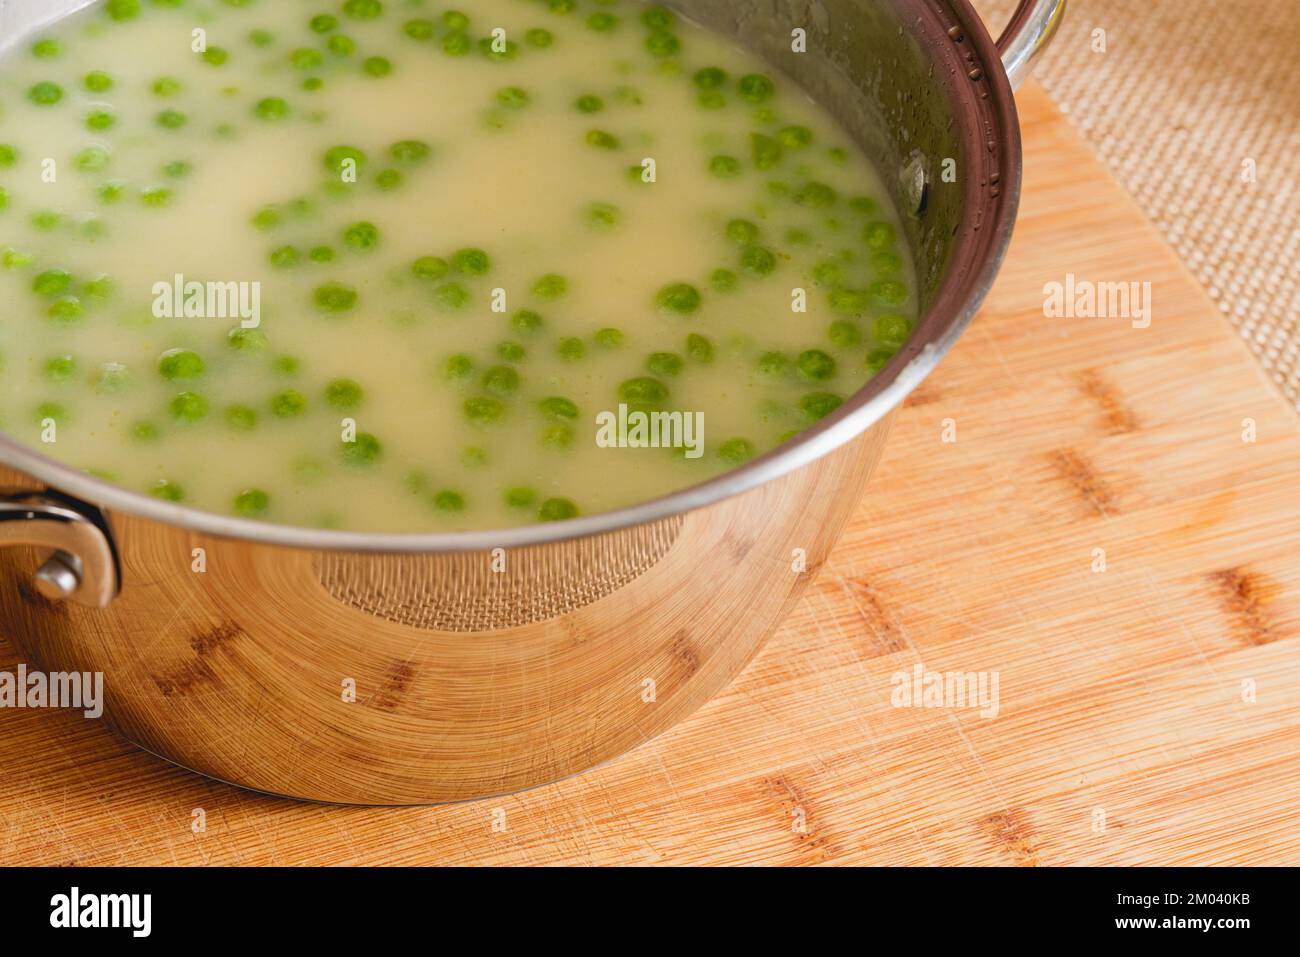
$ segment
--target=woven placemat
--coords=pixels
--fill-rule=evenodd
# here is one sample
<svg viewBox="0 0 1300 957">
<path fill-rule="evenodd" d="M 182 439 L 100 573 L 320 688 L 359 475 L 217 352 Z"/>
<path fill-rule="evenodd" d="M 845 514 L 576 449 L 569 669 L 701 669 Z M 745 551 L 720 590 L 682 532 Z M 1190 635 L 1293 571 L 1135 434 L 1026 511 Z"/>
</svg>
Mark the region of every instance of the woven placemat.
<svg viewBox="0 0 1300 957">
<path fill-rule="evenodd" d="M 1036 78 L 1207 289 L 1227 320 L 1235 327 L 1286 399 L 1300 412 L 1300 146 L 1300 0 L 1069 0 L 1068 13 L 1056 39 L 1035 70 Z M 1014 9 L 1014 0 L 973 0 L 995 37 Z"/>
</svg>

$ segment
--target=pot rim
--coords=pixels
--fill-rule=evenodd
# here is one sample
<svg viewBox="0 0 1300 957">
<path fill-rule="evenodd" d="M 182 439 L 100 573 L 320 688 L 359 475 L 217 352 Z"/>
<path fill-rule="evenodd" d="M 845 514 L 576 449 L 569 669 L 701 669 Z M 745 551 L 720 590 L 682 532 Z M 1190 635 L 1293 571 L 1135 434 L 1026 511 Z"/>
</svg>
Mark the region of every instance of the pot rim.
<svg viewBox="0 0 1300 957">
<path fill-rule="evenodd" d="M 506 529 L 426 533 L 353 532 L 284 525 L 232 517 L 164 501 L 110 483 L 42 454 L 0 431 L 0 463 L 48 484 L 55 490 L 107 509 L 216 537 L 315 550 L 392 553 L 466 552 L 540 545 L 611 532 L 693 511 L 765 484 L 809 464 L 865 432 L 904 400 L 929 374 L 965 331 L 983 302 L 1005 257 L 1018 211 L 1022 164 L 1019 121 L 1011 86 L 994 41 L 968 0 L 946 0 L 935 16 L 949 14 L 973 49 L 984 77 L 967 87 L 955 83 L 949 100 L 955 112 L 973 117 L 974 89 L 987 83 L 987 104 L 1000 124 L 1001 139 L 992 153 L 999 159 L 1000 188 L 990 195 L 977 175 L 963 177 L 965 209 L 985 211 L 983 236 L 977 236 L 978 227 L 963 227 L 952 251 L 942 284 L 910 340 L 879 373 L 826 418 L 763 456 L 712 479 L 660 497 L 614 510 L 557 522 Z M 983 147 L 983 135 L 967 124 L 961 132 L 966 148 Z M 895 7 L 905 6 L 908 0 L 890 0 Z"/>
</svg>

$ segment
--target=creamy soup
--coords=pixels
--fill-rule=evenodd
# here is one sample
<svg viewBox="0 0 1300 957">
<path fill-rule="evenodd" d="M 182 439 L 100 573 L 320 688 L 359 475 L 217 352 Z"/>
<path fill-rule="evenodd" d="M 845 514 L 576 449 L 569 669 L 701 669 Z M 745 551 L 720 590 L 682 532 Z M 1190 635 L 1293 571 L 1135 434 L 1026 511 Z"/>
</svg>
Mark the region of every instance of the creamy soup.
<svg viewBox="0 0 1300 957">
<path fill-rule="evenodd" d="M 21 42 L 0 61 L 0 428 L 43 452 L 125 487 L 204 509 L 289 524 L 371 531 L 447 531 L 559 520 L 643 501 L 705 480 L 772 449 L 830 412 L 878 371 L 906 340 L 915 321 L 914 275 L 879 179 L 849 137 L 791 82 L 748 54 L 663 8 L 616 0 L 475 0 L 460 9 L 420 0 L 109 0 Z"/>
</svg>

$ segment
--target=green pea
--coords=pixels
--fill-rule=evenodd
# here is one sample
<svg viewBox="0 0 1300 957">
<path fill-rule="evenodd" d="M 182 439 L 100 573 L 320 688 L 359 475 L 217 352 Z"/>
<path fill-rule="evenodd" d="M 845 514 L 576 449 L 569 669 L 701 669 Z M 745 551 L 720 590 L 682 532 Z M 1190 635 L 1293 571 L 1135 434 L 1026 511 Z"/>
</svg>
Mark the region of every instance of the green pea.
<svg viewBox="0 0 1300 957">
<path fill-rule="evenodd" d="M 380 238 L 378 228 L 373 224 L 365 221 L 352 224 L 341 234 L 344 244 L 358 251 L 369 251 L 377 246 Z"/>
<path fill-rule="evenodd" d="M 64 354 L 47 359 L 44 366 L 44 375 L 53 382 L 62 383 L 69 381 L 75 376 L 78 366 L 76 358 L 70 354 Z"/>
<path fill-rule="evenodd" d="M 255 228 L 264 231 L 269 231 L 275 229 L 281 224 L 283 217 L 281 210 L 275 206 L 265 206 L 256 212 L 251 221 Z"/>
<path fill-rule="evenodd" d="M 170 411 L 176 419 L 187 422 L 199 421 L 206 416 L 209 410 L 209 404 L 207 399 L 201 395 L 193 392 L 185 391 L 176 395 L 170 402 Z"/>
<path fill-rule="evenodd" d="M 550 397 L 540 401 L 537 406 L 545 416 L 559 421 L 576 419 L 579 415 L 579 409 L 575 403 L 565 397 Z"/>
<path fill-rule="evenodd" d="M 165 98 L 173 96 L 180 92 L 182 85 L 178 79 L 168 76 L 164 76 L 155 80 L 151 88 L 153 93 L 157 96 Z"/>
<path fill-rule="evenodd" d="M 669 394 L 668 387 L 657 379 L 646 377 L 639 377 L 624 381 L 619 387 L 618 393 L 621 400 L 630 405 L 659 405 L 667 401 Z"/>
<path fill-rule="evenodd" d="M 472 49 L 473 43 L 469 36 L 465 33 L 460 31 L 453 31 L 444 35 L 442 42 L 442 48 L 444 53 L 451 56 L 464 56 Z"/>
<path fill-rule="evenodd" d="M 532 290 L 533 295 L 542 300 L 555 300 L 565 295 L 568 290 L 568 280 L 563 276 L 553 273 L 544 275 L 537 279 L 533 285 Z"/>
<path fill-rule="evenodd" d="M 497 50 L 494 39 L 490 37 L 483 37 L 478 44 L 480 52 L 494 62 L 503 62 L 516 59 L 519 51 L 518 45 L 514 41 L 506 40 L 503 50 Z"/>
<path fill-rule="evenodd" d="M 755 243 L 759 239 L 760 233 L 759 227 L 751 221 L 740 219 L 733 219 L 726 225 L 726 237 L 732 242 L 742 246 L 746 246 Z"/>
<path fill-rule="evenodd" d="M 286 355 L 275 357 L 272 361 L 272 367 L 273 371 L 282 376 L 291 377 L 295 376 L 299 373 L 301 366 L 300 360 L 295 357 Z"/>
<path fill-rule="evenodd" d="M 313 297 L 315 304 L 320 311 L 333 314 L 338 314 L 350 311 L 356 306 L 358 297 L 356 290 L 349 286 L 335 282 L 330 282 L 317 287 L 314 292 Z"/>
<path fill-rule="evenodd" d="M 511 326 L 518 331 L 531 334 L 540 331 L 544 324 L 543 316 L 532 310 L 520 310 L 511 317 Z"/>
<path fill-rule="evenodd" d="M 764 247 L 754 245 L 747 247 L 743 250 L 741 257 L 741 265 L 744 270 L 755 276 L 768 276 L 776 269 L 777 261 L 775 254 Z"/>
<path fill-rule="evenodd" d="M 186 161 L 174 160 L 163 164 L 161 168 L 164 174 L 172 178 L 181 178 L 187 176 L 192 170 L 192 165 Z"/>
<path fill-rule="evenodd" d="M 260 100 L 254 105 L 254 113 L 259 119 L 270 122 L 275 122 L 287 118 L 290 112 L 289 104 L 281 97 L 268 97 Z"/>
<path fill-rule="evenodd" d="M 788 126 L 778 131 L 777 138 L 781 145 L 786 148 L 799 149 L 805 148 L 810 145 L 813 139 L 813 132 L 805 126 Z"/>
<path fill-rule="evenodd" d="M 347 0 L 343 5 L 343 11 L 346 16 L 358 20 L 368 20 L 375 19 L 381 16 L 383 12 L 383 3 L 379 0 Z"/>
<path fill-rule="evenodd" d="M 140 421 L 133 424 L 131 431 L 131 435 L 134 440 L 147 443 L 155 441 L 159 438 L 161 433 L 158 427 L 154 423 L 147 421 Z"/>
<path fill-rule="evenodd" d="M 693 333 L 687 336 L 686 345 L 687 353 L 694 361 L 705 364 L 712 363 L 715 357 L 715 351 L 712 341 L 704 335 Z"/>
<path fill-rule="evenodd" d="M 709 67 L 698 70 L 693 77 L 694 85 L 700 89 L 709 90 L 720 88 L 726 84 L 729 75 L 723 70 L 716 67 Z"/>
<path fill-rule="evenodd" d="M 646 362 L 646 370 L 658 376 L 673 377 L 680 373 L 684 364 L 682 358 L 674 353 L 662 352 L 656 352 L 648 356 Z"/>
<path fill-rule="evenodd" d="M 78 321 L 85 311 L 79 298 L 73 296 L 63 296 L 50 305 L 46 314 L 53 320 L 60 323 L 72 323 Z"/>
<path fill-rule="evenodd" d="M 607 349 L 614 349 L 622 346 L 625 339 L 624 334 L 618 328 L 607 327 L 597 331 L 593 337 L 596 344 Z"/>
<path fill-rule="evenodd" d="M 484 250 L 475 248 L 465 248 L 454 252 L 452 259 L 452 263 L 456 270 L 467 275 L 479 276 L 484 275 L 490 271 L 491 265 L 490 257 Z"/>
<path fill-rule="evenodd" d="M 141 0 L 108 0 L 104 8 L 107 15 L 115 21 L 125 21 L 133 19 L 141 13 Z"/>
<path fill-rule="evenodd" d="M 854 211 L 863 214 L 871 214 L 877 210 L 877 203 L 871 197 L 863 196 L 851 197 L 847 205 Z"/>
<path fill-rule="evenodd" d="M 595 202 L 588 205 L 585 212 L 585 218 L 588 224 L 594 228 L 604 230 L 613 228 L 619 224 L 622 215 L 618 207 L 606 202 Z"/>
<path fill-rule="evenodd" d="M 0 256 L 0 265 L 7 269 L 15 269 L 24 268 L 34 262 L 34 255 L 8 246 Z"/>
<path fill-rule="evenodd" d="M 545 500 L 540 507 L 538 513 L 540 520 L 544 522 L 561 521 L 576 517 L 578 513 L 578 507 L 569 499 L 556 497 Z"/>
<path fill-rule="evenodd" d="M 256 426 L 258 417 L 256 411 L 247 405 L 235 404 L 227 407 L 224 411 L 225 420 L 228 427 L 237 431 L 245 432 L 253 430 Z"/>
<path fill-rule="evenodd" d="M 340 454 L 344 465 L 360 467 L 371 465 L 378 461 L 382 455 L 382 443 L 372 434 L 364 432 L 357 432 L 354 441 L 341 443 Z"/>
<path fill-rule="evenodd" d="M 475 370 L 475 363 L 470 356 L 463 354 L 459 354 L 449 357 L 446 361 L 444 367 L 444 374 L 448 379 L 457 380 L 462 380 L 472 376 Z"/>
<path fill-rule="evenodd" d="M 479 468 L 488 465 L 491 460 L 487 451 L 481 447 L 475 446 L 471 446 L 466 448 L 462 451 L 461 458 L 462 464 L 469 468 Z"/>
<path fill-rule="evenodd" d="M 172 502 L 180 502 L 185 498 L 181 485 L 164 478 L 156 481 L 150 489 L 150 493 L 153 497 Z"/>
<path fill-rule="evenodd" d="M 701 294 L 697 288 L 687 283 L 674 283 L 662 288 L 657 295 L 656 302 L 659 309 L 681 315 L 689 315 L 695 313 L 701 307 Z"/>
<path fill-rule="evenodd" d="M 242 352 L 251 353 L 264 351 L 268 344 L 268 338 L 262 329 L 237 327 L 229 331 L 227 335 L 227 342 L 230 347 Z"/>
<path fill-rule="evenodd" d="M 805 417 L 811 421 L 817 421 L 835 411 L 843 402 L 842 398 L 832 393 L 819 392 L 807 394 L 800 399 L 799 406 Z"/>
<path fill-rule="evenodd" d="M 564 361 L 580 361 L 585 355 L 585 346 L 581 339 L 573 337 L 566 337 L 559 340 L 556 350 L 557 356 Z"/>
<path fill-rule="evenodd" d="M 355 41 L 345 35 L 339 34 L 330 36 L 326 42 L 326 47 L 329 52 L 337 56 L 345 57 L 350 55 L 355 52 L 356 46 Z"/>
<path fill-rule="evenodd" d="M 64 51 L 64 46 L 57 40 L 46 40 L 36 40 L 36 42 L 31 44 L 31 55 L 41 60 L 53 60 Z"/>
<path fill-rule="evenodd" d="M 314 32 L 320 34 L 325 34 L 334 30 L 338 25 L 338 21 L 336 17 L 328 14 L 320 14 L 312 18 L 309 22 L 309 28 Z"/>
<path fill-rule="evenodd" d="M 201 56 L 204 62 L 214 66 L 222 66 L 229 60 L 229 52 L 223 48 L 214 46 L 205 50 Z"/>
<path fill-rule="evenodd" d="M 465 507 L 465 500 L 462 494 L 453 490 L 442 490 L 432 498 L 431 503 L 437 511 L 453 513 L 463 511 Z"/>
<path fill-rule="evenodd" d="M 256 47 L 263 48 L 272 45 L 274 41 L 274 36 L 268 31 L 261 29 L 254 29 L 248 33 L 247 38 L 249 43 Z"/>
<path fill-rule="evenodd" d="M 423 42 L 432 39 L 436 30 L 436 26 L 433 21 L 421 18 L 406 21 L 403 25 L 403 31 L 406 36 L 412 39 Z"/>
<path fill-rule="evenodd" d="M 554 36 L 550 31 L 543 28 L 534 28 L 529 30 L 524 34 L 525 42 L 534 47 L 540 49 L 548 48 L 554 44 Z"/>
<path fill-rule="evenodd" d="M 856 324 L 848 320 L 837 320 L 829 326 L 828 335 L 832 343 L 839 348 L 846 349 L 857 346 L 861 341 L 862 336 L 861 331 Z"/>
<path fill-rule="evenodd" d="M 39 295 L 48 297 L 60 295 L 68 289 L 72 282 L 72 275 L 63 269 L 50 269 L 39 274 L 33 279 L 32 290 Z"/>
<path fill-rule="evenodd" d="M 894 280 L 879 280 L 870 284 L 867 289 L 867 293 L 874 302 L 887 307 L 895 307 L 903 305 L 908 300 L 908 290 L 904 284 Z"/>
<path fill-rule="evenodd" d="M 754 445 L 749 441 L 743 438 L 731 438 L 722 443 L 718 448 L 717 453 L 718 457 L 732 464 L 740 464 L 754 457 L 756 451 Z"/>
<path fill-rule="evenodd" d="M 595 147 L 603 149 L 614 150 L 620 148 L 620 140 L 614 135 L 604 131 L 598 130 L 591 130 L 586 133 L 585 139 L 588 144 Z"/>
<path fill-rule="evenodd" d="M 481 384 L 485 391 L 500 396 L 509 396 L 517 392 L 520 385 L 520 376 L 516 370 L 508 366 L 495 366 L 486 370 L 481 380 Z"/>
<path fill-rule="evenodd" d="M 101 71 L 92 71 L 83 76 L 83 85 L 89 92 L 102 93 L 112 89 L 114 82 L 111 76 L 105 72 Z"/>
<path fill-rule="evenodd" d="M 366 154 L 361 150 L 355 147 L 346 145 L 338 145 L 327 150 L 323 156 L 323 163 L 327 171 L 338 176 L 349 169 L 361 170 L 367 161 Z"/>
<path fill-rule="evenodd" d="M 780 143 L 776 140 L 763 134 L 751 133 L 750 137 L 751 157 L 756 168 L 760 170 L 768 170 L 779 164 L 782 158 L 783 152 Z"/>
<path fill-rule="evenodd" d="M 186 114 L 180 111 L 170 109 L 162 111 L 155 116 L 155 121 L 157 125 L 165 129 L 172 130 L 176 130 L 185 126 L 188 122 L 188 118 Z"/>
<path fill-rule="evenodd" d="M 263 515 L 269 509 L 270 501 L 269 494 L 260 489 L 252 488 L 238 492 L 233 501 L 233 509 L 239 516 L 251 518 Z"/>
<path fill-rule="evenodd" d="M 51 81 L 42 81 L 32 86 L 28 92 L 28 99 L 37 106 L 53 106 L 62 100 L 64 92 L 61 86 Z"/>
<path fill-rule="evenodd" d="M 484 425 L 494 423 L 504 417 L 506 410 L 505 404 L 499 399 L 487 396 L 477 396 L 466 399 L 462 406 L 464 414 L 469 421 L 477 425 Z"/>
<path fill-rule="evenodd" d="M 411 271 L 416 277 L 426 280 L 435 280 L 441 278 L 447 274 L 450 268 L 447 262 L 439 257 L 431 256 L 424 256 L 412 262 Z"/>
<path fill-rule="evenodd" d="M 567 425 L 561 424 L 551 424 L 544 429 L 541 436 L 542 445 L 548 448 L 556 450 L 563 450 L 572 446 L 575 437 L 573 429 Z"/>
<path fill-rule="evenodd" d="M 597 12 L 590 15 L 586 21 L 586 26 L 593 31 L 602 32 L 608 32 L 617 28 L 620 21 L 618 17 L 604 12 Z"/>
<path fill-rule="evenodd" d="M 911 323 L 906 316 L 895 314 L 882 314 L 875 319 L 872 329 L 874 337 L 882 346 L 896 349 L 904 345 L 910 336 L 912 329 Z"/>
<path fill-rule="evenodd" d="M 104 110 L 96 110 L 87 115 L 85 123 L 88 129 L 98 132 L 107 130 L 113 127 L 116 122 L 116 117 L 111 112 Z"/>
<path fill-rule="evenodd" d="M 140 195 L 143 204 L 155 208 L 161 208 L 170 205 L 173 197 L 172 191 L 165 187 L 156 186 L 143 189 Z"/>
<path fill-rule="evenodd" d="M 43 424 L 46 419 L 52 420 L 58 423 L 67 421 L 70 417 L 68 411 L 62 404 L 55 402 L 44 402 L 35 407 L 35 417 L 39 425 Z"/>
<path fill-rule="evenodd" d="M 818 182 L 809 182 L 797 192 L 794 197 L 795 203 L 816 208 L 827 208 L 835 204 L 838 198 L 837 190 L 826 184 Z"/>
<path fill-rule="evenodd" d="M 470 293 L 458 283 L 453 282 L 440 285 L 433 290 L 433 299 L 435 304 L 445 310 L 457 310 L 465 307 L 471 299 Z"/>
<path fill-rule="evenodd" d="M 871 299 L 865 290 L 842 287 L 831 290 L 828 296 L 828 302 L 831 308 L 839 312 L 856 315 L 860 315 L 869 310 Z"/>
<path fill-rule="evenodd" d="M 896 241 L 896 228 L 890 223 L 877 221 L 867 224 L 863 229 L 863 239 L 868 246 L 873 249 L 883 249 L 892 246 Z"/>
<path fill-rule="evenodd" d="M 881 371 L 888 363 L 896 353 L 895 351 L 887 348 L 878 348 L 870 351 L 867 356 L 865 363 L 868 368 L 874 373 Z"/>
<path fill-rule="evenodd" d="M 835 373 L 835 361 L 831 356 L 820 350 L 808 350 L 801 353 L 797 359 L 797 366 L 800 373 L 809 379 L 818 380 L 824 380 L 833 377 Z"/>
<path fill-rule="evenodd" d="M 527 355 L 527 350 L 522 344 L 510 341 L 504 341 L 497 345 L 496 350 L 498 357 L 505 361 L 518 363 L 524 360 Z"/>
<path fill-rule="evenodd" d="M 712 271 L 710 275 L 710 285 L 716 291 L 722 293 L 732 292 L 738 287 L 739 281 L 738 275 L 730 269 L 720 268 Z"/>
<path fill-rule="evenodd" d="M 577 4 L 577 0 L 545 0 L 551 12 L 558 14 L 567 14 L 576 9 Z"/>
<path fill-rule="evenodd" d="M 498 90 L 495 95 L 496 101 L 506 109 L 517 110 L 526 108 L 531 102 L 530 95 L 523 88 L 516 86 L 508 86 Z"/>
<path fill-rule="evenodd" d="M 294 246 L 282 246 L 271 251 L 269 258 L 272 265 L 278 268 L 291 268 L 300 264 L 301 258 L 301 252 Z"/>
<path fill-rule="evenodd" d="M 643 25 L 650 29 L 667 29 L 675 25 L 676 17 L 671 11 L 662 6 L 652 5 L 644 10 L 641 14 L 640 19 Z"/>
<path fill-rule="evenodd" d="M 172 381 L 190 381 L 200 378 L 205 370 L 205 362 L 195 351 L 179 348 L 166 351 L 160 357 L 158 363 L 159 374 L 165 379 Z"/>
<path fill-rule="evenodd" d="M 769 77 L 761 74 L 748 74 L 739 80 L 738 87 L 741 97 L 753 103 L 761 103 L 771 98 L 775 92 L 775 85 Z"/>
<path fill-rule="evenodd" d="M 313 262 L 322 264 L 332 262 L 336 257 L 335 251 L 330 246 L 316 246 L 309 249 L 308 258 Z"/>
<path fill-rule="evenodd" d="M 586 113 L 596 113 L 602 111 L 604 108 L 603 100 L 598 96 L 587 94 L 579 97 L 574 103 L 575 108 L 581 112 Z"/>
<path fill-rule="evenodd" d="M 271 399 L 269 405 L 274 415 L 283 418 L 295 417 L 305 411 L 306 405 L 306 399 L 302 394 L 292 389 L 287 389 L 275 394 Z"/>
<path fill-rule="evenodd" d="M 676 55 L 680 49 L 680 41 L 674 33 L 666 30 L 654 30 L 646 37 L 644 45 L 647 51 L 654 57 L 662 59 Z"/>
<path fill-rule="evenodd" d="M 536 500 L 537 494 L 531 487 L 513 487 L 505 490 L 504 497 L 506 505 L 511 508 L 524 508 L 531 507 Z"/>
<path fill-rule="evenodd" d="M 43 210 L 33 213 L 30 220 L 31 224 L 35 229 L 46 232 L 53 230 L 63 224 L 64 218 L 60 213 L 50 210 Z"/>
<path fill-rule="evenodd" d="M 716 155 L 709 160 L 709 173 L 718 178 L 728 179 L 738 177 L 742 171 L 740 161 L 734 157 L 727 155 Z"/>
<path fill-rule="evenodd" d="M 707 89 L 699 91 L 697 98 L 697 102 L 700 107 L 707 110 L 719 110 L 725 108 L 727 102 L 726 95 L 720 90 Z"/>
<path fill-rule="evenodd" d="M 361 385 L 354 380 L 346 378 L 339 378 L 328 383 L 325 392 L 326 401 L 334 408 L 342 410 L 351 410 L 360 406 L 363 399 L 363 391 Z"/>
<path fill-rule="evenodd" d="M 392 72 L 392 64 L 387 58 L 380 56 L 374 56 L 364 59 L 362 67 L 364 72 L 369 75 L 376 78 L 386 76 Z"/>
<path fill-rule="evenodd" d="M 759 374 L 768 378 L 780 378 L 789 374 L 791 366 L 791 361 L 784 353 L 772 351 L 761 354 L 757 362 L 756 369 Z"/>
</svg>

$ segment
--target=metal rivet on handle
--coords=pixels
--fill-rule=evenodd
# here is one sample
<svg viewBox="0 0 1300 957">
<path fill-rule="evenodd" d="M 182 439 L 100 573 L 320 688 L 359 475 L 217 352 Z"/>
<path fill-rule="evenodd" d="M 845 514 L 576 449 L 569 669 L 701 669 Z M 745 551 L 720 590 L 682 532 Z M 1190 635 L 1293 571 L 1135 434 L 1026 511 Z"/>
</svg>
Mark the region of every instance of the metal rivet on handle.
<svg viewBox="0 0 1300 957">
<path fill-rule="evenodd" d="M 79 563 L 75 557 L 68 553 L 60 551 L 50 556 L 35 574 L 37 591 L 49 600 L 63 600 L 73 595 L 81 585 L 81 577 L 76 567 Z"/>
</svg>

